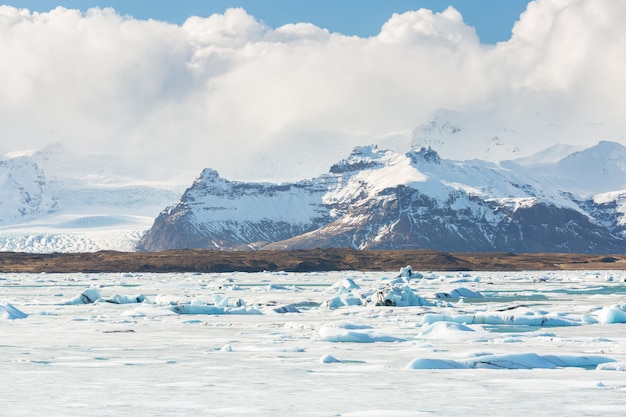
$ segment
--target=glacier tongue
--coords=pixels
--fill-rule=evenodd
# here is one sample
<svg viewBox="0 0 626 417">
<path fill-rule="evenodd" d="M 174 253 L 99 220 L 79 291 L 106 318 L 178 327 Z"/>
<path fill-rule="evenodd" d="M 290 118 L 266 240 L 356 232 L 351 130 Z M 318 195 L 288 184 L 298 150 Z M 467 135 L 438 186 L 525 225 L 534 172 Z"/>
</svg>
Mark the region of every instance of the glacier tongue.
<svg viewBox="0 0 626 417">
<path fill-rule="evenodd" d="M 85 155 L 69 152 L 59 145 L 53 145 L 42 150 L 5 155 L 0 161 L 0 251 L 47 253 L 54 252 L 88 252 L 109 249 L 113 250 L 132 251 L 142 234 L 147 230 L 162 207 L 176 200 L 180 194 L 181 187 L 175 184 L 139 178 L 142 173 L 140 167 L 133 165 L 135 161 L 126 161 L 118 155 L 96 154 Z"/>
</svg>

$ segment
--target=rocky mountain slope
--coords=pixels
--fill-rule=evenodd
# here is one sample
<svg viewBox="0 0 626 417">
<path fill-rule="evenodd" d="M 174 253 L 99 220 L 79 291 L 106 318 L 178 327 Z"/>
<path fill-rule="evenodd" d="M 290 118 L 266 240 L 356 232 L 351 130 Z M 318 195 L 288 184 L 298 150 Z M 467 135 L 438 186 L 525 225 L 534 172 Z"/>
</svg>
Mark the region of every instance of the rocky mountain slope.
<svg viewBox="0 0 626 417">
<path fill-rule="evenodd" d="M 429 147 L 420 147 L 403 154 L 371 147 L 357 147 L 348 157 L 332 166 L 329 172 L 313 179 L 281 184 L 236 182 L 223 179 L 214 170 L 206 169 L 176 204 L 161 212 L 151 229 L 139 240 L 137 250 L 148 251 L 183 248 L 240 249 L 300 249 L 342 247 L 358 249 L 430 249 L 450 251 L 482 251 L 616 253 L 626 250 L 624 211 L 626 207 L 626 149 L 617 143 L 601 142 L 594 147 L 573 152 L 562 158 L 556 157 L 554 149 L 526 158 L 497 164 L 483 160 L 457 161 L 443 159 Z"/>
</svg>

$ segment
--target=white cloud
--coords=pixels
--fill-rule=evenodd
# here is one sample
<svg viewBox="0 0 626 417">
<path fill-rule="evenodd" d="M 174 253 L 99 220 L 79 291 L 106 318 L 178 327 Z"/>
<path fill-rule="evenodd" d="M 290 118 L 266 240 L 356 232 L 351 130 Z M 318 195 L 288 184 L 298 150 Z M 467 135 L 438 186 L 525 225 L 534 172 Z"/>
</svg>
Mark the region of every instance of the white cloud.
<svg viewBox="0 0 626 417">
<path fill-rule="evenodd" d="M 120 16 L 110 9 L 93 9 L 85 14 L 60 7 L 48 13 L 34 13 L 5 6 L 0 8 L 0 148 L 11 150 L 62 141 L 68 148 L 152 153 L 162 157 L 164 176 L 172 166 L 191 177 L 208 165 L 230 178 L 291 179 L 317 175 L 356 145 L 405 138 L 408 147 L 410 130 L 436 108 L 495 111 L 508 120 L 571 125 L 567 137 L 554 137 L 554 142 L 593 142 L 599 139 L 578 128 L 581 124 L 596 123 L 595 134 L 607 139 L 623 139 L 626 123 L 621 113 L 626 104 L 626 25 L 626 3 L 612 0 L 538 0 L 531 3 L 514 28 L 511 40 L 492 46 L 481 45 L 475 32 L 452 7 L 439 14 L 424 9 L 391 16 L 377 36 L 369 38 L 348 37 L 302 22 L 271 29 L 239 8 L 205 18 L 191 17 L 181 26 Z"/>
</svg>

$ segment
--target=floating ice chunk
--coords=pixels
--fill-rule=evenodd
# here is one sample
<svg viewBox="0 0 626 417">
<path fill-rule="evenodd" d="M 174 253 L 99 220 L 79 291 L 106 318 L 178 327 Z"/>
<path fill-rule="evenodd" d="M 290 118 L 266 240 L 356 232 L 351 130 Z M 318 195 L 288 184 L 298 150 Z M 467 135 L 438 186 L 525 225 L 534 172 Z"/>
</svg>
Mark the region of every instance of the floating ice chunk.
<svg viewBox="0 0 626 417">
<path fill-rule="evenodd" d="M 435 322 L 424 327 L 419 333 L 419 337 L 430 339 L 444 339 L 451 340 L 476 339 L 483 332 L 477 332 L 473 329 L 465 325 L 457 323 L 440 321 L 439 322 Z"/>
<path fill-rule="evenodd" d="M 258 309 L 252 308 L 248 308 L 244 306 L 240 307 L 219 307 L 214 305 L 206 304 L 199 302 L 193 302 L 189 304 L 179 304 L 166 307 L 165 308 L 178 314 L 203 314 L 212 315 L 235 314 L 262 314 Z"/>
<path fill-rule="evenodd" d="M 605 370 L 622 371 L 626 371 L 626 362 L 621 361 L 623 362 L 608 362 L 599 364 L 596 368 L 598 370 Z"/>
<path fill-rule="evenodd" d="M 322 305 L 326 308 L 333 309 L 348 306 L 359 306 L 363 304 L 361 297 L 353 293 L 346 293 L 337 296 L 325 301 Z"/>
<path fill-rule="evenodd" d="M 224 309 L 213 305 L 181 304 L 166 307 L 167 309 L 178 314 L 224 314 Z"/>
<path fill-rule="evenodd" d="M 360 289 L 360 285 L 356 284 L 354 280 L 350 278 L 346 278 L 333 284 L 330 288 L 331 293 L 341 294 L 353 291 L 353 290 Z"/>
<path fill-rule="evenodd" d="M 398 285 L 388 285 L 383 288 L 376 291 L 367 297 L 367 304 L 372 304 L 378 306 L 396 306 L 400 307 L 415 306 L 428 306 L 432 304 L 425 299 L 416 294 L 410 287 Z"/>
<path fill-rule="evenodd" d="M 213 294 L 213 302 L 215 306 L 220 307 L 228 307 L 235 308 L 245 306 L 245 301 L 239 298 L 235 297 L 223 297 L 218 294 Z"/>
<path fill-rule="evenodd" d="M 415 359 L 407 365 L 406 369 L 456 369 L 460 368 L 487 369 L 552 369 L 570 367 L 591 367 L 595 366 L 599 369 L 610 369 L 619 368 L 619 366 L 612 367 L 611 362 L 615 363 L 612 359 L 600 356 L 544 355 L 539 355 L 535 353 L 524 353 L 520 354 L 502 354 L 498 355 L 488 354 L 475 356 L 469 359 L 457 361 L 440 359 L 431 359 L 423 358 Z"/>
<path fill-rule="evenodd" d="M 266 346 L 266 345 L 257 346 L 259 345 L 239 345 L 233 346 L 232 344 L 228 343 L 219 350 L 222 352 L 259 352 L 282 353 L 298 353 L 305 352 L 307 349 L 297 346 L 286 346 L 282 344 Z"/>
<path fill-rule="evenodd" d="M 292 304 L 287 304 L 289 305 L 278 306 L 273 308 L 272 310 L 277 313 L 281 314 L 290 313 L 300 313 L 300 311 L 296 306 Z"/>
<path fill-rule="evenodd" d="M 362 332 L 328 328 L 320 328 L 320 333 L 322 340 L 330 342 L 355 343 L 393 342 L 402 341 L 402 339 L 384 335 L 376 335 L 369 332 Z"/>
<path fill-rule="evenodd" d="M 70 300 L 62 303 L 66 305 L 71 305 L 90 304 L 94 303 L 101 298 L 101 295 L 99 289 L 94 287 L 92 287 L 85 290 L 80 294 Z"/>
<path fill-rule="evenodd" d="M 615 362 L 613 359 L 602 356 L 596 355 L 585 356 L 569 355 L 543 355 L 542 357 L 550 361 L 559 367 L 576 367 L 583 368 L 596 367 L 601 364 Z"/>
<path fill-rule="evenodd" d="M 437 359 L 422 358 L 418 358 L 410 362 L 406 367 L 406 369 L 467 369 L 468 367 L 466 365 L 453 360 Z"/>
<path fill-rule="evenodd" d="M 174 315 L 175 313 L 169 310 L 158 308 L 153 307 L 155 306 L 144 303 L 141 303 L 138 307 L 122 312 L 121 315 L 124 316 L 136 318 L 137 317 L 158 317 L 163 316 Z"/>
<path fill-rule="evenodd" d="M 353 330 L 366 329 L 373 329 L 373 327 L 369 325 L 365 324 L 361 324 L 352 322 L 351 321 L 343 320 L 344 321 L 339 321 L 330 323 L 325 326 L 326 327 L 331 327 L 336 328 Z"/>
<path fill-rule="evenodd" d="M 128 304 L 148 302 L 145 296 L 141 294 L 136 295 L 130 295 L 132 296 L 124 295 L 115 295 L 109 298 L 103 299 L 99 299 L 98 301 L 106 302 L 110 303 L 119 304 Z"/>
<path fill-rule="evenodd" d="M 175 305 L 180 304 L 185 302 L 189 302 L 189 299 L 184 297 L 167 294 L 159 294 L 155 296 L 153 303 L 158 306 L 162 306 Z"/>
<path fill-rule="evenodd" d="M 427 324 L 439 322 L 449 322 L 465 324 L 474 324 L 476 317 L 475 315 L 471 314 L 449 315 L 445 314 L 433 313 L 427 313 L 422 316 L 421 324 Z"/>
<path fill-rule="evenodd" d="M 582 368 L 589 367 L 596 367 L 600 364 L 614 362 L 613 359 L 601 356 L 548 355 L 538 355 L 534 353 L 527 353 L 523 354 L 494 355 L 480 356 L 462 362 L 473 368 L 512 369 L 525 369 L 544 368 L 549 369 L 571 367 L 578 367 Z"/>
<path fill-rule="evenodd" d="M 409 265 L 406 266 L 401 268 L 398 277 L 411 277 L 412 273 L 412 267 Z"/>
<path fill-rule="evenodd" d="M 484 324 L 499 325 L 503 324 L 516 325 L 521 325 L 537 327 L 560 327 L 581 325 L 582 321 L 566 317 L 560 317 L 530 310 L 521 311 L 516 314 L 512 314 L 509 312 L 479 312 L 475 314 L 449 315 L 426 313 L 422 318 L 422 323 L 433 323 L 439 321 L 445 321 L 469 324 Z"/>
<path fill-rule="evenodd" d="M 331 355 L 327 354 L 325 354 L 320 358 L 320 362 L 323 363 L 340 363 L 341 361 Z"/>
<path fill-rule="evenodd" d="M 525 353 L 523 354 L 514 354 L 492 355 L 480 356 L 462 361 L 460 361 L 469 367 L 474 368 L 499 369 L 533 369 L 537 368 L 554 369 L 557 367 L 554 363 L 534 353 Z"/>
<path fill-rule="evenodd" d="M 482 315 L 477 315 L 478 323 L 485 324 L 512 324 L 539 327 L 557 327 L 576 326 L 581 324 L 581 322 L 566 318 L 540 314 L 514 316 L 503 314 L 486 314 Z"/>
<path fill-rule="evenodd" d="M 416 278 L 418 279 L 423 277 L 423 275 L 418 272 L 415 272 L 412 267 L 412 266 L 408 265 L 406 266 L 401 268 L 398 277 L 409 278 Z"/>
<path fill-rule="evenodd" d="M 585 314 L 581 315 L 581 320 L 583 323 L 590 324 L 595 324 L 599 323 L 599 320 L 595 317 L 589 314 Z"/>
<path fill-rule="evenodd" d="M 342 328 L 334 326 L 323 326 L 318 329 L 322 340 L 330 342 L 346 342 L 363 343 L 386 342 L 391 342 L 404 341 L 402 339 L 391 336 L 378 334 L 372 329 L 353 330 L 346 328 Z"/>
<path fill-rule="evenodd" d="M 285 291 L 289 289 L 285 286 L 277 284 L 274 284 L 270 283 L 269 285 L 268 283 L 267 290 L 269 291 L 276 290 L 280 290 Z"/>
<path fill-rule="evenodd" d="M 478 292 L 473 291 L 463 287 L 459 287 L 449 292 L 443 292 L 435 293 L 435 298 L 483 298 L 483 295 Z"/>
<path fill-rule="evenodd" d="M 24 313 L 9 303 L 4 303 L 0 303 L 0 320 L 9 320 L 26 318 L 28 315 Z"/>
<path fill-rule="evenodd" d="M 624 310 L 624 306 L 620 305 L 614 305 L 616 306 L 607 307 L 603 308 L 598 314 L 598 319 L 600 323 L 605 324 L 626 323 L 626 313 Z"/>
</svg>

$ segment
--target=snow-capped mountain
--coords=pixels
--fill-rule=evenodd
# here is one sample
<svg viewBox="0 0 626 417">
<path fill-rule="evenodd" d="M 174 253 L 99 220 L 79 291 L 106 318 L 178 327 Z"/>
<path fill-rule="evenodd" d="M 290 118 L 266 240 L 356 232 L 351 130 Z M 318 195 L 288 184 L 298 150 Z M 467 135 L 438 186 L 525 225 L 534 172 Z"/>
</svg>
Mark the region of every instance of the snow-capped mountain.
<svg viewBox="0 0 626 417">
<path fill-rule="evenodd" d="M 483 160 L 457 161 L 444 159 L 429 146 L 420 147 L 403 154 L 371 147 L 357 147 L 348 157 L 332 166 L 329 172 L 313 179 L 281 184 L 233 182 L 222 178 L 215 171 L 206 169 L 183 195 L 178 203 L 161 212 L 153 226 L 140 240 L 137 249 L 150 251 L 174 248 L 263 249 L 298 249 L 321 247 L 349 247 L 363 249 L 412 249 L 423 248 L 453 251 L 574 252 L 608 253 L 626 250 L 624 215 L 626 206 L 626 148 L 616 143 L 602 142 L 593 147 L 573 152 L 563 158 L 555 158 L 555 149 L 532 158 L 498 164 Z M 453 135 L 455 126 L 447 128 Z"/>
<path fill-rule="evenodd" d="M 137 163 L 113 154 L 81 154 L 68 151 L 58 144 L 40 150 L 9 154 L 0 159 L 0 251 L 49 252 L 73 252 L 109 249 L 132 251 L 139 237 L 147 230 L 162 207 L 176 200 L 182 187 L 139 179 L 144 173 L 140 167 L 146 165 Z"/>
<path fill-rule="evenodd" d="M 57 199 L 48 192 L 44 173 L 33 159 L 23 156 L 5 160 L 0 160 L 0 226 L 25 217 L 35 215 L 44 212 L 54 210 L 57 205 Z"/>
<path fill-rule="evenodd" d="M 442 158 L 455 160 L 478 159 L 494 162 L 515 159 L 530 158 L 536 162 L 539 157 L 549 159 L 553 162 L 564 157 L 577 150 L 583 149 L 589 146 L 589 138 L 602 137 L 602 124 L 586 123 L 569 120 L 562 123 L 548 118 L 540 112 L 520 118 L 513 108 L 505 107 L 500 109 L 465 111 L 461 112 L 448 109 L 437 109 L 413 129 L 411 136 L 411 148 L 417 149 L 430 146 L 438 152 Z M 565 140 L 569 145 L 554 145 L 561 140 Z"/>
</svg>

